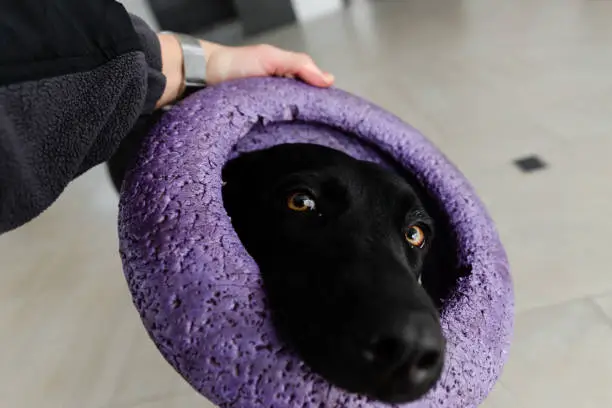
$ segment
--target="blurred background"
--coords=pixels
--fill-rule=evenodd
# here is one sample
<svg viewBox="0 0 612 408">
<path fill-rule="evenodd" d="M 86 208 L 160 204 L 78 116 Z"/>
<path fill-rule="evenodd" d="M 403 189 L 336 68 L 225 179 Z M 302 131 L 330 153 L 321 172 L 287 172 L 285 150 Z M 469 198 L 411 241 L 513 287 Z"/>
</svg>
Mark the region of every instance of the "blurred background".
<svg viewBox="0 0 612 408">
<path fill-rule="evenodd" d="M 422 131 L 464 172 L 481 196 L 496 221 L 511 262 L 516 291 L 517 314 L 514 344 L 503 376 L 484 408 L 590 408 L 612 406 L 612 274 L 609 260 L 612 230 L 612 159 L 612 1 L 600 0 L 191 0 L 123 0 L 128 10 L 144 17 L 153 27 L 194 33 L 211 40 L 234 44 L 265 42 L 311 54 L 323 68 L 336 74 L 338 86 L 382 105 Z M 39 218 L 20 229 L 0 237 L 0 406 L 10 408 L 205 408 L 212 407 L 177 376 L 148 339 L 130 299 L 117 251 L 117 199 L 103 167 L 95 169 L 71 184 L 60 200 Z"/>
</svg>

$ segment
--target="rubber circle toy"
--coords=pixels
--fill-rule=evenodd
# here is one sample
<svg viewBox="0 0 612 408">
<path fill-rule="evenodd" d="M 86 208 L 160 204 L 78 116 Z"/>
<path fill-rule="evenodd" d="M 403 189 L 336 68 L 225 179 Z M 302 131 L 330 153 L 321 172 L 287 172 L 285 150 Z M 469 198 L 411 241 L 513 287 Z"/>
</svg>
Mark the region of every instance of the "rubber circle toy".
<svg viewBox="0 0 612 408">
<path fill-rule="evenodd" d="M 338 389 L 314 373 L 276 337 L 266 305 L 257 265 L 244 249 L 223 206 L 221 171 L 226 162 L 240 153 L 281 143 L 310 142 L 338 149 L 358 158 L 378 161 L 382 152 L 414 175 L 439 202 L 456 237 L 458 260 L 468 273 L 458 278 L 441 311 L 441 324 L 448 344 L 442 381 L 421 400 L 401 407 L 417 408 L 475 408 L 485 399 L 499 376 L 508 353 L 513 323 L 513 292 L 507 258 L 494 225 L 470 184 L 440 151 L 411 126 L 386 111 L 339 89 L 319 89 L 291 79 L 261 78 L 227 82 L 196 93 L 165 113 L 145 140 L 124 181 L 120 199 L 119 236 L 124 273 L 136 307 L 148 334 L 164 357 L 190 385 L 220 408 L 381 408 L 390 406 Z"/>
</svg>

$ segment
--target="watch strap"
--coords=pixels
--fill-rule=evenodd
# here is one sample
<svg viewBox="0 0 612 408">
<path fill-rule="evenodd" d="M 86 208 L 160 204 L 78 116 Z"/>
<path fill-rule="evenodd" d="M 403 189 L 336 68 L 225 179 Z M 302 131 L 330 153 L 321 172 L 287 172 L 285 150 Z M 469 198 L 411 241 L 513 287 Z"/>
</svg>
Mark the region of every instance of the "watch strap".
<svg viewBox="0 0 612 408">
<path fill-rule="evenodd" d="M 195 38 L 189 35 L 178 33 L 171 33 L 176 37 L 181 47 L 183 56 L 183 70 L 185 81 L 185 86 L 188 88 L 192 87 L 199 88 L 205 87 L 207 83 L 206 78 L 207 57 L 198 39 Z"/>
</svg>

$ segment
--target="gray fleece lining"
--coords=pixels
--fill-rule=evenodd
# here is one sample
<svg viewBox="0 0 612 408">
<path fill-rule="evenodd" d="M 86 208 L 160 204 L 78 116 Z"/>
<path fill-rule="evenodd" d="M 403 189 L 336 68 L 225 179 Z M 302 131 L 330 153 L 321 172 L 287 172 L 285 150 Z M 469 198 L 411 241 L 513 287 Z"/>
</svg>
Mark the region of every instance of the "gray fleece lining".
<svg viewBox="0 0 612 408">
<path fill-rule="evenodd" d="M 34 218 L 51 205 L 74 178 L 92 167 L 107 160 L 114 153 L 122 139 L 127 135 L 142 112 L 148 95 L 156 97 L 155 93 L 147 92 L 150 70 L 143 52 L 132 52 L 114 59 L 94 70 L 35 81 L 31 81 L 0 87 L 0 234 L 13 229 Z"/>
</svg>

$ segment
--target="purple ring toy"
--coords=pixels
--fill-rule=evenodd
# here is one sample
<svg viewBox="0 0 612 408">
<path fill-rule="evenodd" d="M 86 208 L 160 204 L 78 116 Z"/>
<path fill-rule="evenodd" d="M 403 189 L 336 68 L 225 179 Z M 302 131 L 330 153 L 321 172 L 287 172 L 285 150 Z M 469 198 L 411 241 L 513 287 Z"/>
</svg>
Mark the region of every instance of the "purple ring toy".
<svg viewBox="0 0 612 408">
<path fill-rule="evenodd" d="M 509 348 L 513 319 L 513 293 L 507 259 L 492 221 L 468 182 L 450 162 L 416 130 L 384 110 L 338 89 L 318 89 L 290 79 L 262 78 L 228 82 L 199 92 L 165 114 L 144 143 L 132 169 L 127 174 L 121 195 L 119 223 L 120 245 L 125 275 L 135 303 L 148 333 L 168 362 L 199 392 L 221 408 L 380 408 L 389 406 L 337 389 L 307 369 L 303 362 L 277 340 L 266 309 L 257 266 L 243 248 L 224 209 L 221 194 L 221 169 L 228 159 L 242 151 L 258 149 L 276 144 L 303 141 L 328 145 L 363 159 L 378 160 L 380 150 L 417 176 L 444 208 L 456 233 L 459 261 L 472 273 L 459 279 L 442 312 L 442 326 L 448 342 L 445 370 L 440 384 L 420 401 L 402 407 L 419 408 L 474 408 L 484 400 L 499 376 Z"/>
</svg>

